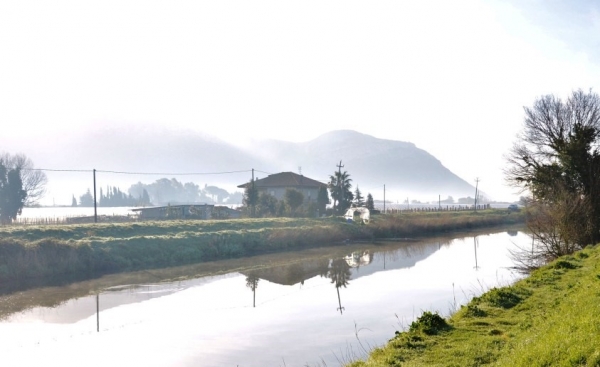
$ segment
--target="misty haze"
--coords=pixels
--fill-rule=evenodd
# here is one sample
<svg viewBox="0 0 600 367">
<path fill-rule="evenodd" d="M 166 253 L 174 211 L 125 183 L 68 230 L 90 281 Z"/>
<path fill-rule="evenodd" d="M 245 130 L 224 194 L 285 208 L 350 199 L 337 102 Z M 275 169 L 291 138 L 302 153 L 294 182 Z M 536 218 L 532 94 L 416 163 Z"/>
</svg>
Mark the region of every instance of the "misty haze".
<svg viewBox="0 0 600 367">
<path fill-rule="evenodd" d="M 0 4 L 0 311 L 0 365 L 5 366 L 345 366 L 598 366 L 600 338 L 597 265 L 600 255 L 600 100 L 597 89 L 600 66 L 600 5 L 592 1 L 551 2 L 506 0 L 404 1 L 382 3 L 337 1 L 179 2 L 125 0 L 96 3 L 59 1 L 49 3 L 5 2 Z"/>
</svg>

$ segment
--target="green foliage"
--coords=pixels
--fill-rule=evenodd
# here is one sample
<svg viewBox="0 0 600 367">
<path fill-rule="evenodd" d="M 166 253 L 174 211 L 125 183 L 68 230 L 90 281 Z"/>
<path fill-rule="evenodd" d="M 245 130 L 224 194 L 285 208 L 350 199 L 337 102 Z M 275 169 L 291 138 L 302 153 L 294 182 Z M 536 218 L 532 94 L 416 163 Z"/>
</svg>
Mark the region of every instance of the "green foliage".
<svg viewBox="0 0 600 367">
<path fill-rule="evenodd" d="M 375 209 L 374 204 L 374 200 L 372 195 L 370 194 L 372 193 L 368 193 L 366 201 L 365 206 L 371 211 Z"/>
<path fill-rule="evenodd" d="M 276 216 L 278 207 L 278 200 L 267 192 L 262 192 L 259 194 L 256 211 L 256 216 L 259 217 Z"/>
<path fill-rule="evenodd" d="M 487 316 L 487 313 L 477 305 L 475 304 L 468 304 L 468 305 L 464 307 L 464 315 L 467 317 L 483 317 Z"/>
<path fill-rule="evenodd" d="M 511 287 L 506 287 L 504 288 L 493 288 L 487 292 L 482 296 L 478 298 L 474 298 L 475 303 L 480 302 L 478 301 L 485 302 L 495 307 L 505 308 L 506 309 L 514 307 L 522 301 L 522 297 L 518 293 L 515 288 Z"/>
<path fill-rule="evenodd" d="M 550 261 L 564 254 L 573 253 L 588 244 L 594 244 L 600 241 L 600 152 L 598 148 L 600 141 L 600 96 L 592 92 L 586 93 L 580 90 L 573 92 L 565 102 L 556 96 L 549 95 L 538 98 L 531 107 L 525 108 L 525 123 L 524 130 L 509 157 L 508 180 L 515 186 L 533 193 L 528 205 L 536 208 L 534 215 L 528 220 L 528 225 L 540 244 L 536 261 Z"/>
<path fill-rule="evenodd" d="M 564 259 L 559 259 L 550 265 L 552 268 L 557 269 L 574 269 L 578 266 L 577 265 L 571 262 Z"/>
<path fill-rule="evenodd" d="M 350 207 L 354 197 L 351 190 L 352 186 L 350 176 L 347 171 L 342 172 L 336 171 L 330 178 L 328 185 L 329 190 L 334 201 L 334 207 L 335 211 L 339 214 L 343 213 Z"/>
<path fill-rule="evenodd" d="M 325 214 L 327 205 L 330 204 L 330 201 L 328 193 L 327 188 L 326 186 L 321 186 L 318 193 L 317 200 L 318 208 L 320 216 L 321 215 Z"/>
<path fill-rule="evenodd" d="M 358 207 L 361 207 L 365 205 L 364 198 L 362 195 L 361 191 L 359 189 L 358 184 L 357 186 L 354 193 L 354 205 Z"/>
<path fill-rule="evenodd" d="M 290 207 L 290 211 L 292 215 L 293 216 L 298 208 L 303 203 L 304 199 L 304 195 L 299 191 L 295 189 L 291 189 L 287 188 L 285 192 L 284 196 L 286 204 Z"/>
<path fill-rule="evenodd" d="M 26 201 L 27 195 L 26 191 L 23 188 L 23 184 L 21 177 L 20 170 L 7 167 L 0 160 L 0 223 L 5 224 L 11 223 L 19 215 Z"/>
<path fill-rule="evenodd" d="M 258 202 L 258 190 L 255 186 L 253 181 L 251 181 L 245 186 L 244 194 L 243 203 L 247 211 L 251 217 L 256 217 L 256 206 Z"/>
<path fill-rule="evenodd" d="M 409 330 L 411 332 L 422 332 L 428 335 L 434 335 L 449 329 L 450 325 L 437 312 L 433 313 L 426 311 L 416 320 L 411 323 Z"/>
</svg>

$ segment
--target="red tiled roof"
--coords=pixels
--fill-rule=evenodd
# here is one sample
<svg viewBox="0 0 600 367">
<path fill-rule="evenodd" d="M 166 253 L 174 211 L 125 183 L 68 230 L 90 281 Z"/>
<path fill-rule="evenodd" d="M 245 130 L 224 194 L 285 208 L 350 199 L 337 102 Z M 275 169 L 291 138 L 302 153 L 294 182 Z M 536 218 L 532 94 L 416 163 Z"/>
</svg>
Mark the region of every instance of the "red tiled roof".
<svg viewBox="0 0 600 367">
<path fill-rule="evenodd" d="M 326 184 L 320 182 L 298 174 L 291 172 L 280 172 L 282 173 L 272 174 L 265 178 L 256 180 L 255 183 L 255 187 L 259 188 L 278 187 L 317 187 L 326 186 Z M 245 188 L 248 183 L 245 183 L 238 186 L 238 188 Z"/>
</svg>

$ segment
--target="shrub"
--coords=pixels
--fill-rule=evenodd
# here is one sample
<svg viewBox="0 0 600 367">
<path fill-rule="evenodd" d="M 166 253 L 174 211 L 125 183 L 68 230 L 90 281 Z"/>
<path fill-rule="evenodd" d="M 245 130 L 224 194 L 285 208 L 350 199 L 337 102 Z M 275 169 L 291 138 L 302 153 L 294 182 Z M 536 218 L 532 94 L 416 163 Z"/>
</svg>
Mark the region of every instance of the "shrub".
<svg viewBox="0 0 600 367">
<path fill-rule="evenodd" d="M 484 317 L 487 315 L 486 312 L 474 304 L 470 304 L 466 306 L 466 310 L 464 311 L 464 315 L 467 317 Z"/>
<path fill-rule="evenodd" d="M 409 331 L 412 332 L 416 332 L 420 331 L 428 335 L 433 335 L 437 334 L 442 331 L 449 329 L 450 327 L 446 320 L 440 316 L 437 312 L 433 313 L 426 311 L 416 320 L 411 323 Z"/>
<path fill-rule="evenodd" d="M 575 269 L 577 266 L 574 264 L 566 260 L 561 260 L 563 259 L 556 261 L 551 267 L 555 269 Z"/>
<path fill-rule="evenodd" d="M 478 299 L 479 300 L 486 302 L 493 306 L 507 309 L 511 308 L 515 306 L 523 300 L 511 286 L 506 288 L 493 288 Z"/>
</svg>

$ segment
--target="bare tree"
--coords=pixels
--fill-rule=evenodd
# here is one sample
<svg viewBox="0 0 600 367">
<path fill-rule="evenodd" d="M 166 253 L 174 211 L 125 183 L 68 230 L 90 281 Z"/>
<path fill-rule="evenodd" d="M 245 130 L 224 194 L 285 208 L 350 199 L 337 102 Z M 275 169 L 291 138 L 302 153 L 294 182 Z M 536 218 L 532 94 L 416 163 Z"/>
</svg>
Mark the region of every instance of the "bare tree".
<svg viewBox="0 0 600 367">
<path fill-rule="evenodd" d="M 45 192 L 45 187 L 47 183 L 47 176 L 43 171 L 35 169 L 32 160 L 21 153 L 12 155 L 7 153 L 0 154 L 0 163 L 11 169 L 16 169 L 21 173 L 22 188 L 26 191 L 25 205 L 32 205 L 37 203 L 43 196 Z"/>
<path fill-rule="evenodd" d="M 576 90 L 564 101 L 553 95 L 544 96 L 536 100 L 532 107 L 525 107 L 524 129 L 518 138 L 507 158 L 510 167 L 505 172 L 508 183 L 524 192 L 528 191 L 532 197 L 528 226 L 535 238 L 535 243 L 526 260 L 530 263 L 544 262 L 565 254 L 570 253 L 586 245 L 600 241 L 600 119 L 600 97 L 595 93 Z"/>
</svg>

